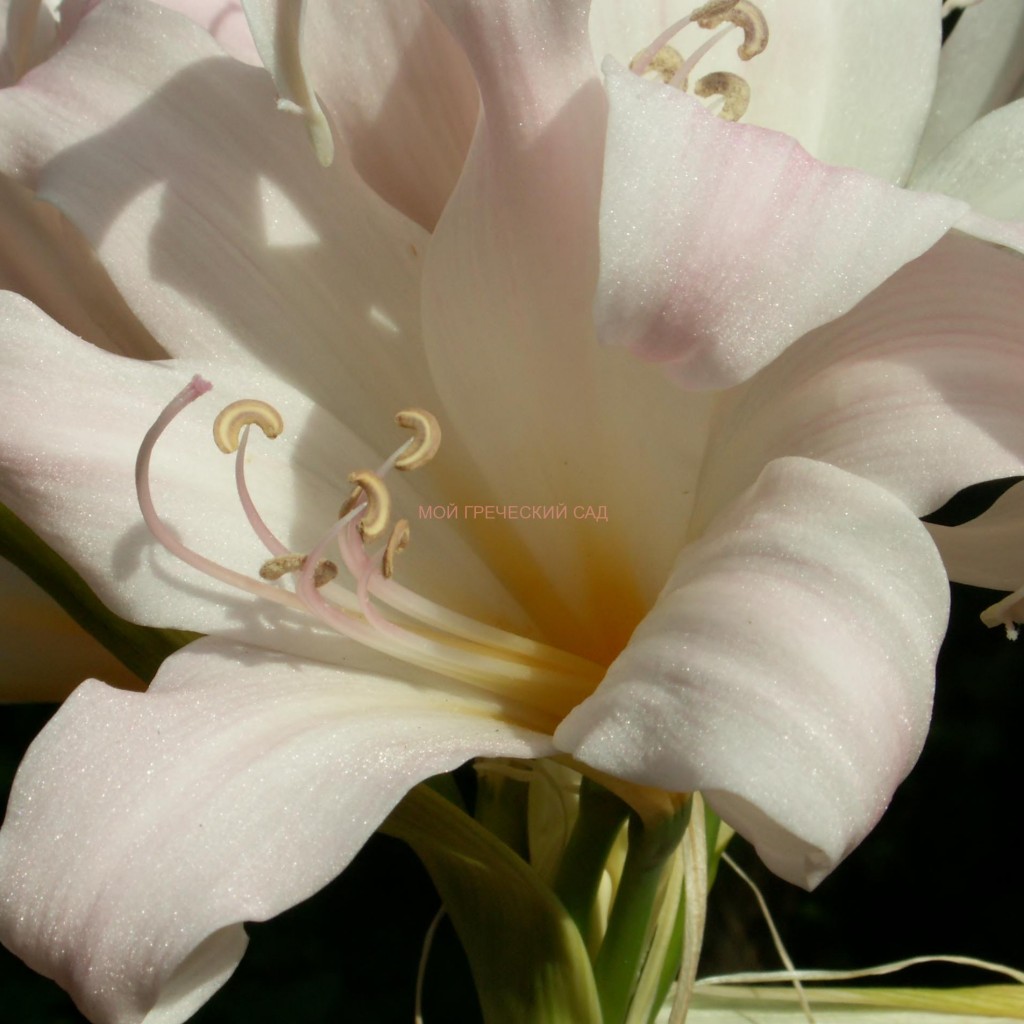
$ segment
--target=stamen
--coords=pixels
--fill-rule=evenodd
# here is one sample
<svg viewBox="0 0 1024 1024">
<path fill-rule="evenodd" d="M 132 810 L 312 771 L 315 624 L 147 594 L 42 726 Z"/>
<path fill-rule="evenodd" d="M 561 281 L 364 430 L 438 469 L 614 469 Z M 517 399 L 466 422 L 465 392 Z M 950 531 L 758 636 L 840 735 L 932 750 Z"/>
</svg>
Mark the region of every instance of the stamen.
<svg viewBox="0 0 1024 1024">
<path fill-rule="evenodd" d="M 748 109 L 751 93 L 750 86 L 743 77 L 727 72 L 714 72 L 702 77 L 693 90 L 697 96 L 705 98 L 715 95 L 721 95 L 725 101 L 718 116 L 727 121 L 738 121 Z"/>
<path fill-rule="evenodd" d="M 700 47 L 696 49 L 680 68 L 678 68 L 669 85 L 675 88 L 686 90 L 689 75 L 704 56 L 726 35 L 734 28 L 730 26 L 721 30 L 703 43 Z"/>
<path fill-rule="evenodd" d="M 253 399 L 243 399 L 230 404 L 220 412 L 213 425 L 214 440 L 221 451 L 230 454 L 239 447 L 241 431 L 246 425 L 257 424 L 268 438 L 276 438 L 283 430 L 283 420 L 279 412 L 267 403 Z"/>
<path fill-rule="evenodd" d="M 661 48 L 650 61 L 645 70 L 652 72 L 665 84 L 669 84 L 676 80 L 679 70 L 684 66 L 685 60 L 681 53 L 669 44 Z M 686 82 L 684 81 L 681 87 L 685 90 Z"/>
<path fill-rule="evenodd" d="M 209 382 L 197 375 L 167 405 L 147 432 L 140 446 L 136 462 L 135 477 L 137 496 L 144 522 L 155 540 L 182 561 L 212 578 L 246 592 L 294 608 L 302 608 L 302 602 L 294 595 L 219 565 L 185 545 L 171 532 L 158 515 L 153 501 L 150 480 L 151 458 L 157 441 L 170 424 L 185 408 L 212 388 Z"/>
<path fill-rule="evenodd" d="M 262 565 L 258 579 L 223 567 L 183 544 L 157 515 L 151 495 L 150 464 L 156 441 L 179 413 L 212 386 L 198 376 L 167 405 L 143 439 L 136 464 L 136 484 L 142 516 L 154 538 L 179 559 L 216 580 L 291 609 L 305 611 L 338 633 L 377 651 L 503 697 L 513 696 L 519 706 L 535 710 L 545 729 L 593 690 L 604 669 L 579 657 L 458 614 L 407 590 L 392 580 L 395 556 L 408 544 L 409 522 L 398 521 L 379 555 L 370 555 L 365 546 L 385 535 L 392 501 L 381 477 L 404 460 L 411 469 L 435 455 L 440 432 L 433 417 L 416 409 L 400 414 L 399 422 L 416 435 L 393 452 L 376 473 L 364 470 L 349 477 L 357 489 L 344 516 L 332 524 L 306 556 L 288 550 L 262 521 L 245 483 L 244 465 L 250 425 L 257 424 L 272 438 L 284 427 L 274 408 L 256 400 L 235 403 L 218 416 L 214 435 L 221 450 L 236 452 L 236 485 L 249 523 L 273 556 Z M 355 583 L 355 592 L 334 582 L 339 567 L 325 555 L 334 543 Z M 373 603 L 372 596 L 413 622 L 394 621 Z M 271 582 L 295 573 L 294 592 Z"/>
<path fill-rule="evenodd" d="M 350 473 L 348 481 L 357 485 L 366 497 L 367 509 L 357 525 L 364 542 L 371 543 L 383 535 L 390 517 L 391 505 L 390 494 L 378 475 L 368 470 Z"/>
<path fill-rule="evenodd" d="M 260 577 L 267 580 L 277 580 L 290 573 L 302 570 L 306 563 L 306 556 L 295 554 L 288 554 L 267 560 L 259 570 Z M 314 584 L 318 589 L 330 582 L 338 575 L 338 566 L 328 559 L 321 559 L 317 564 L 314 570 Z"/>
<path fill-rule="evenodd" d="M 656 57 L 683 28 L 700 18 L 704 18 L 726 12 L 737 4 L 740 0 L 711 0 L 709 2 L 673 24 L 659 35 L 648 47 L 636 55 L 630 62 L 629 67 L 636 74 L 642 76 L 650 69 Z"/>
<path fill-rule="evenodd" d="M 409 522 L 403 518 L 395 524 L 384 551 L 381 564 L 381 571 L 384 578 L 389 579 L 393 576 L 394 560 L 398 552 L 404 550 L 408 545 L 410 535 Z"/>
<path fill-rule="evenodd" d="M 276 556 L 284 556 L 290 554 L 289 550 L 268 527 L 257 509 L 248 489 L 245 477 L 245 460 L 250 428 L 248 424 L 242 429 L 240 442 L 237 448 L 235 460 L 235 475 L 236 487 L 243 510 L 252 529 L 270 553 Z"/>
<path fill-rule="evenodd" d="M 721 4 L 707 4 L 706 8 L 718 8 L 714 10 L 701 9 L 692 16 L 702 28 L 709 29 L 719 27 L 725 20 L 743 29 L 744 41 L 736 51 L 742 60 L 747 61 L 764 51 L 768 44 L 769 32 L 767 22 L 763 13 L 751 0 L 738 0 L 724 8 Z"/>
<path fill-rule="evenodd" d="M 287 554 L 270 559 L 263 564 L 259 571 L 260 577 L 266 580 L 276 581 L 289 573 L 298 571 L 304 566 L 305 556 L 296 554 Z"/>
<path fill-rule="evenodd" d="M 394 462 L 394 468 L 404 471 L 416 469 L 426 464 L 437 454 L 441 441 L 441 431 L 437 419 L 430 413 L 425 410 L 415 408 L 401 411 L 394 418 L 398 425 L 414 431 L 413 441 Z"/>
</svg>

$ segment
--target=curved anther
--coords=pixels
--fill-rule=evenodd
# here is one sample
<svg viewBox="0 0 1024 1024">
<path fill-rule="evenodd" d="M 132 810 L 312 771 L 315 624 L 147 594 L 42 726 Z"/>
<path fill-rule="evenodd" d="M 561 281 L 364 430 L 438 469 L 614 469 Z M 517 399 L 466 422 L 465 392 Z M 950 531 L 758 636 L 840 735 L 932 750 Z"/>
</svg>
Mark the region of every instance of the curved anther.
<svg viewBox="0 0 1024 1024">
<path fill-rule="evenodd" d="M 685 61 L 681 53 L 670 45 L 665 45 L 658 50 L 650 60 L 645 63 L 646 51 L 642 51 L 635 56 L 630 64 L 630 70 L 640 73 L 639 69 L 642 63 L 645 69 L 642 73 L 653 72 L 656 77 L 666 84 L 673 83 L 679 70 L 684 65 Z M 684 79 L 680 86 L 685 92 L 686 84 Z"/>
<path fill-rule="evenodd" d="M 702 77 L 695 86 L 694 93 L 703 98 L 719 94 L 723 97 L 724 103 L 719 115 L 725 121 L 738 121 L 748 109 L 751 93 L 750 86 L 742 77 L 729 72 L 714 72 Z"/>
<path fill-rule="evenodd" d="M 427 463 L 437 454 L 441 441 L 441 430 L 437 420 L 432 414 L 422 409 L 415 408 L 400 411 L 394 418 L 397 424 L 414 432 L 413 442 L 393 464 L 396 469 L 404 471 L 415 469 Z"/>
<path fill-rule="evenodd" d="M 744 41 L 736 51 L 741 59 L 746 61 L 763 52 L 768 43 L 769 33 L 767 22 L 763 13 L 751 0 L 737 0 L 737 2 L 726 6 L 720 3 L 711 3 L 705 6 L 714 10 L 702 9 L 694 15 L 694 20 L 703 28 L 708 29 L 715 28 L 727 21 L 742 28 L 744 35 Z"/>
<path fill-rule="evenodd" d="M 259 571 L 260 577 L 266 580 L 278 580 L 287 574 L 301 569 L 305 561 L 304 556 L 296 554 L 289 554 L 272 558 L 263 563 Z"/>
<path fill-rule="evenodd" d="M 381 570 L 384 577 L 389 579 L 393 576 L 395 558 L 398 552 L 404 550 L 408 545 L 410 534 L 409 522 L 403 518 L 398 521 L 393 528 L 382 557 Z"/>
<path fill-rule="evenodd" d="M 277 580 L 290 573 L 301 571 L 306 563 L 306 556 L 295 554 L 288 554 L 270 559 L 263 564 L 259 571 L 260 577 L 266 580 Z M 313 577 L 315 587 L 320 588 L 333 580 L 338 574 L 338 567 L 334 562 L 322 558 L 315 567 Z"/>
<path fill-rule="evenodd" d="M 232 453 L 238 449 L 243 428 L 252 424 L 258 425 L 268 438 L 276 438 L 283 430 L 284 424 L 280 413 L 272 406 L 262 401 L 254 399 L 244 399 L 232 403 L 223 409 L 214 420 L 213 435 L 218 448 L 225 453 Z"/>
<path fill-rule="evenodd" d="M 349 481 L 357 486 L 365 496 L 367 509 L 358 524 L 361 537 L 368 543 L 379 539 L 385 532 L 390 515 L 391 505 L 390 495 L 380 477 L 370 471 L 360 471 L 350 474 Z"/>
</svg>

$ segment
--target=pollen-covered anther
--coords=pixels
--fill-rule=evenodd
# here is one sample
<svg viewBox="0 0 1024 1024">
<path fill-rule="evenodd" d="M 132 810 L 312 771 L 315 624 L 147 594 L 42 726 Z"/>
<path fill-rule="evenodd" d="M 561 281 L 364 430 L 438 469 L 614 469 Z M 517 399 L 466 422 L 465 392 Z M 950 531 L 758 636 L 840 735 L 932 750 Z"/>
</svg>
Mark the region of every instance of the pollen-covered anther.
<svg viewBox="0 0 1024 1024">
<path fill-rule="evenodd" d="M 368 507 L 357 525 L 363 541 L 369 543 L 375 541 L 385 533 L 390 516 L 391 508 L 390 494 L 380 477 L 370 471 L 361 471 L 350 474 L 349 481 L 357 486 L 365 498 Z"/>
<path fill-rule="evenodd" d="M 288 554 L 270 559 L 261 566 L 259 574 L 262 579 L 273 581 L 277 580 L 290 573 L 301 571 L 306 563 L 306 556 L 295 554 Z M 322 559 L 317 564 L 314 571 L 314 585 L 319 588 L 332 581 L 338 574 L 338 566 L 330 560 Z"/>
<path fill-rule="evenodd" d="M 714 72 L 702 77 L 695 86 L 694 93 L 703 98 L 718 95 L 723 97 L 724 102 L 718 116 L 727 121 L 738 121 L 748 109 L 751 93 L 750 86 L 742 77 L 729 72 Z"/>
<path fill-rule="evenodd" d="M 213 435 L 218 448 L 225 453 L 230 454 L 238 449 L 243 428 L 249 425 L 257 425 L 268 438 L 275 438 L 283 432 L 284 425 L 282 416 L 274 407 L 265 402 L 254 399 L 244 399 L 232 403 L 223 409 L 214 420 Z"/>
<path fill-rule="evenodd" d="M 397 553 L 405 549 L 408 545 L 410 534 L 409 522 L 403 518 L 398 521 L 393 528 L 382 557 L 381 567 L 382 575 L 389 579 L 393 576 L 394 568 L 394 561 Z"/>
<path fill-rule="evenodd" d="M 441 430 L 437 419 L 428 411 L 416 408 L 399 411 L 395 417 L 396 423 L 404 428 L 412 430 L 414 434 L 412 442 L 394 462 L 394 467 L 401 471 L 406 471 L 416 469 L 426 464 L 436 455 L 441 443 Z"/>
<path fill-rule="evenodd" d="M 659 49 L 650 60 L 645 63 L 646 51 L 642 51 L 636 55 L 630 63 L 630 70 L 640 73 L 640 65 L 644 65 L 643 73 L 653 72 L 656 77 L 666 84 L 673 83 L 680 69 L 684 66 L 685 60 L 682 54 L 676 49 L 668 44 Z M 687 85 L 685 77 L 680 83 L 675 83 L 685 92 Z"/>
<path fill-rule="evenodd" d="M 705 6 L 711 10 L 702 9 L 694 14 L 694 19 L 702 28 L 709 29 L 715 28 L 727 21 L 741 27 L 744 33 L 744 41 L 736 51 L 742 60 L 747 61 L 764 51 L 768 44 L 769 34 L 767 22 L 763 13 L 751 0 L 738 0 L 728 6 L 712 3 Z"/>
</svg>

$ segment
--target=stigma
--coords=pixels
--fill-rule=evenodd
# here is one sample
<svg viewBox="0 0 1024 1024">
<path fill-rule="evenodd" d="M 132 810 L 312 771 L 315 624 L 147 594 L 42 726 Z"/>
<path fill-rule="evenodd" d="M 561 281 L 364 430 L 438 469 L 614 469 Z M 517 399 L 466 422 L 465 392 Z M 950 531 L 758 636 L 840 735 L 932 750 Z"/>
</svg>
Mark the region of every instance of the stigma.
<svg viewBox="0 0 1024 1024">
<path fill-rule="evenodd" d="M 386 482 L 390 473 L 419 471 L 435 457 L 441 445 L 441 429 L 436 417 L 424 409 L 405 409 L 395 416 L 396 425 L 410 434 L 378 467 L 352 469 L 347 478 L 354 487 L 340 506 L 338 518 L 325 526 L 310 550 L 293 551 L 264 520 L 248 488 L 245 466 L 251 428 L 256 427 L 271 441 L 286 429 L 280 412 L 264 401 L 249 398 L 226 406 L 213 421 L 213 441 L 219 450 L 234 457 L 234 485 L 253 537 L 253 575 L 223 566 L 186 545 L 158 515 L 151 487 L 151 454 L 165 430 L 189 405 L 210 391 L 213 385 L 197 375 L 170 401 L 147 432 L 136 461 L 136 487 L 141 514 L 153 538 L 180 561 L 203 574 L 262 601 L 306 615 L 311 628 L 330 631 L 401 661 L 525 704 L 544 714 L 560 717 L 593 691 L 603 674 L 603 668 L 583 658 L 455 612 L 403 586 L 396 578 L 399 554 L 411 544 L 409 521 L 401 517 L 392 525 L 393 501 Z"/>
<path fill-rule="evenodd" d="M 741 61 L 749 61 L 764 51 L 768 44 L 769 34 L 767 21 L 762 11 L 750 0 L 710 0 L 670 26 L 630 61 L 630 69 L 639 76 L 652 76 L 675 88 L 690 92 L 689 79 L 698 64 L 725 36 L 738 27 L 743 33 L 743 40 L 736 50 Z M 720 97 L 715 113 L 724 120 L 737 121 L 744 115 L 749 105 L 751 93 L 749 83 L 741 76 L 731 72 L 717 71 L 702 75 L 691 92 L 701 98 Z M 690 24 L 706 30 L 717 30 L 686 57 L 671 42 Z"/>
</svg>

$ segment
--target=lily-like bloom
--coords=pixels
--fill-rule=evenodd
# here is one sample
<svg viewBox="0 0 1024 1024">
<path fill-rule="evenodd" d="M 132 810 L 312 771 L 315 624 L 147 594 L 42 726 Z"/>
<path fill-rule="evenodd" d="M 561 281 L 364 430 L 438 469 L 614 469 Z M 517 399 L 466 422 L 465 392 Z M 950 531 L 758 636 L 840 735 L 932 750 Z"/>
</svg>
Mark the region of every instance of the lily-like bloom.
<svg viewBox="0 0 1024 1024">
<path fill-rule="evenodd" d="M 13 293 L 0 304 L 0 497 L 83 572 L 109 607 L 131 619 L 209 634 L 169 659 L 144 696 L 83 683 L 32 747 L 20 771 L 0 840 L 0 938 L 35 968 L 61 982 L 93 1021 L 183 1021 L 225 980 L 244 951 L 243 921 L 264 919 L 304 898 L 337 874 L 411 784 L 476 756 L 568 756 L 583 767 L 670 791 L 700 790 L 782 876 L 812 886 L 865 836 L 918 756 L 929 722 L 935 655 L 946 623 L 948 580 L 937 548 L 918 518 L 968 483 L 1023 471 L 1021 262 L 982 241 L 942 233 L 966 214 L 964 204 L 847 176 L 829 206 L 837 235 L 864 216 L 918 210 L 873 247 L 874 279 L 857 245 L 783 254 L 802 262 L 802 287 L 729 277 L 729 316 L 705 296 L 715 328 L 700 336 L 696 306 L 652 317 L 641 279 L 627 285 L 628 257 L 665 264 L 658 290 L 681 259 L 722 272 L 745 266 L 771 231 L 744 234 L 747 191 L 717 199 L 703 168 L 691 175 L 700 228 L 673 221 L 684 195 L 651 224 L 653 192 L 619 181 L 648 167 L 654 189 L 679 142 L 667 120 L 652 151 L 615 164 L 615 94 L 660 97 L 677 115 L 692 99 L 614 70 L 601 248 L 598 239 L 606 102 L 583 3 L 373 2 L 312 5 L 304 37 L 292 5 L 248 4 L 257 42 L 277 75 L 285 111 L 265 73 L 231 58 L 194 22 L 142 0 L 108 0 L 89 12 L 55 54 L 0 94 L 0 169 L 58 207 L 87 238 L 132 310 L 170 358 L 143 362 L 92 347 Z M 678 384 L 621 349 L 596 343 L 592 307 L 597 288 L 599 324 L 675 324 L 695 364 L 743 368 Z M 793 335 L 847 309 L 840 319 L 769 351 L 756 325 L 821 293 L 829 302 L 792 315 Z M 666 329 L 648 354 L 685 364 Z M 366 522 L 389 505 L 410 529 Z M 371 508 L 348 502 L 351 472 Z M 266 428 L 273 440 L 243 433 L 245 420 Z M 908 63 L 894 43 L 890 70 Z"/>
</svg>

